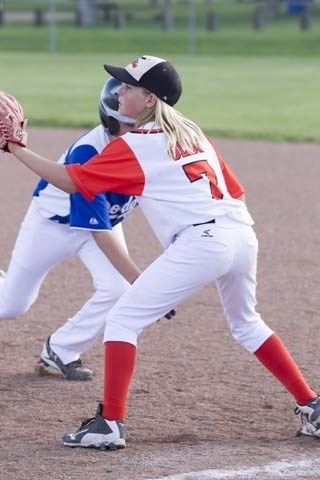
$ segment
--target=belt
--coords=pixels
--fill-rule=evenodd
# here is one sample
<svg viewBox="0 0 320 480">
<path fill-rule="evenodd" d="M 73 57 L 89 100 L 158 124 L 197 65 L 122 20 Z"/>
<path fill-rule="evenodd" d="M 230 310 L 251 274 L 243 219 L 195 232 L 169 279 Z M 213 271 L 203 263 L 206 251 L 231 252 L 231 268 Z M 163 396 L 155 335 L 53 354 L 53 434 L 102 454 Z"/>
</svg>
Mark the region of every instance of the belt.
<svg viewBox="0 0 320 480">
<path fill-rule="evenodd" d="M 213 224 L 217 221 L 214 219 L 204 222 L 193 224 L 193 226 L 196 226 L 208 224 Z"/>
</svg>

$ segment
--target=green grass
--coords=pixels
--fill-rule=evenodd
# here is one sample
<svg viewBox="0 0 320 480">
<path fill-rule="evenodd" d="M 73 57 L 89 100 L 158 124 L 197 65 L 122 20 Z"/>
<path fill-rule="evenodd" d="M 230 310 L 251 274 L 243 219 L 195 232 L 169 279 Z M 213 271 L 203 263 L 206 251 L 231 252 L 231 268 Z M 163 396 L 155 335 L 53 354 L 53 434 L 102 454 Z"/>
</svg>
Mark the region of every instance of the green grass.
<svg viewBox="0 0 320 480">
<path fill-rule="evenodd" d="M 171 55 L 170 58 L 177 67 L 183 80 L 183 95 L 177 106 L 179 110 L 197 122 L 209 133 L 215 136 L 241 138 L 320 142 L 319 113 L 319 91 L 320 63 L 311 58 L 245 57 L 226 57 Z M 126 54 L 36 54 L 0 53 L 1 75 L 1 88 L 14 94 L 22 103 L 31 126 L 36 125 L 76 127 L 91 127 L 98 122 L 97 105 L 99 93 L 107 76 L 102 66 L 106 62 L 123 66 L 137 54 L 133 51 Z"/>
<path fill-rule="evenodd" d="M 223 26 L 215 32 L 209 32 L 202 28 L 197 28 L 195 36 L 195 53 L 201 55 L 217 55 L 221 56 L 230 55 L 253 56 L 320 57 L 320 26 L 306 32 L 299 29 L 296 20 L 291 19 L 285 23 L 274 22 L 261 31 L 254 31 L 249 24 L 235 29 L 229 26 Z M 187 27 L 164 33 L 158 25 L 134 29 L 118 30 L 101 26 L 94 28 L 77 28 L 66 25 L 58 25 L 56 32 L 56 53 L 63 53 L 71 52 L 80 53 L 90 52 L 95 53 L 125 53 L 132 48 L 137 52 L 145 52 L 151 48 L 156 55 L 186 54 L 191 53 L 190 44 L 191 37 Z M 49 27 L 36 28 L 25 24 L 21 25 L 10 25 L 0 28 L 0 51 L 29 52 L 49 52 Z"/>
</svg>

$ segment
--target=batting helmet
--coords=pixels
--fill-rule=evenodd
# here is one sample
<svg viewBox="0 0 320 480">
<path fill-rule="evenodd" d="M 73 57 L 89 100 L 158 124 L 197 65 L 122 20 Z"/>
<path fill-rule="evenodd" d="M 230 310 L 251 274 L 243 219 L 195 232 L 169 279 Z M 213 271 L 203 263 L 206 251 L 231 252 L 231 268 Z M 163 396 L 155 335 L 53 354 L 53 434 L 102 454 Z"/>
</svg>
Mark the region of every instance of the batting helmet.
<svg viewBox="0 0 320 480">
<path fill-rule="evenodd" d="M 119 122 L 121 122 L 130 125 L 134 125 L 135 120 L 131 118 L 120 114 L 118 110 L 119 109 L 118 94 L 119 90 L 121 86 L 121 82 L 114 78 L 110 78 L 105 84 L 101 91 L 99 103 L 99 113 L 101 122 L 110 132 L 113 136 L 119 132 Z"/>
</svg>

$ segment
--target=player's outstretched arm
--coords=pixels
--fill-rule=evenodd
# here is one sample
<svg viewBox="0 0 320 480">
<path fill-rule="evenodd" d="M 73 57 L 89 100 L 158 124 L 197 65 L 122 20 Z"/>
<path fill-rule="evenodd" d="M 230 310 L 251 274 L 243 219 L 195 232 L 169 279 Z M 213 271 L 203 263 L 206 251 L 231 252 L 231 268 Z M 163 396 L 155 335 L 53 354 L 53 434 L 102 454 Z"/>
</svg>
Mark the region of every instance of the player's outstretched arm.
<svg viewBox="0 0 320 480">
<path fill-rule="evenodd" d="M 51 161 L 37 154 L 32 151 L 17 144 L 9 142 L 8 145 L 8 149 L 18 160 L 35 173 L 41 177 L 44 178 L 58 188 L 68 193 L 73 193 L 77 190 L 64 165 L 59 164 L 53 161 Z"/>
<path fill-rule="evenodd" d="M 92 231 L 93 236 L 97 244 L 103 252 L 108 258 L 112 264 L 117 270 L 129 283 L 133 283 L 140 274 L 141 272 L 140 270 L 128 254 L 124 248 L 119 242 L 115 236 L 112 230 L 107 231 Z"/>
</svg>

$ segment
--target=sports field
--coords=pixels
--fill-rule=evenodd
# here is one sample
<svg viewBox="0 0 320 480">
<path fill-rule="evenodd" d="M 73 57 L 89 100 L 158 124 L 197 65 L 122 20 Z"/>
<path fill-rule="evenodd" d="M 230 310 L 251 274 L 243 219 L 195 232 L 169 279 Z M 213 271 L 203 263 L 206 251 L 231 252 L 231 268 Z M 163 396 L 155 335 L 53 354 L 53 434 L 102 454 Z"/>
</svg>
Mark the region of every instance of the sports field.
<svg viewBox="0 0 320 480">
<path fill-rule="evenodd" d="M 319 93 L 320 63 L 313 58 L 279 58 L 221 57 L 213 58 L 206 56 L 169 56 L 179 69 L 183 80 L 184 94 L 177 106 L 181 112 L 193 118 L 211 135 L 233 138 L 241 138 L 301 141 L 320 141 L 318 97 Z M 23 105 L 31 126 L 46 125 L 81 127 L 94 126 L 98 120 L 97 109 L 98 97 L 107 75 L 103 68 L 104 63 L 126 65 L 134 55 L 71 54 L 56 55 L 39 54 L 0 53 L 4 75 L 1 87 L 14 93 Z M 21 71 L 27 80 L 21 82 Z"/>
<path fill-rule="evenodd" d="M 213 285 L 206 287 L 179 307 L 174 320 L 162 320 L 144 332 L 140 340 L 138 364 L 130 395 L 127 427 L 127 449 L 113 453 L 67 449 L 62 444 L 62 435 L 79 424 L 84 419 L 93 415 L 102 393 L 102 346 L 99 341 L 84 357 L 86 364 L 94 369 L 96 375 L 91 383 L 68 382 L 55 375 L 39 377 L 34 371 L 44 339 L 80 307 L 92 292 L 91 278 L 80 263 L 75 259 L 61 264 L 50 273 L 43 286 L 39 300 L 22 319 L 1 322 L 0 384 L 2 417 L 2 437 L 0 443 L 0 478 L 4 480 L 46 479 L 51 480 L 86 480 L 92 477 L 99 480 L 140 480 L 166 478 L 173 480 L 240 480 L 319 479 L 319 443 L 316 439 L 295 437 L 300 419 L 293 414 L 294 402 L 278 383 L 247 353 L 232 341 Z M 320 169 L 318 145 L 217 139 L 218 147 L 247 188 L 247 202 L 255 220 L 260 246 L 258 277 L 258 309 L 268 323 L 280 334 L 314 388 L 320 389 L 316 363 L 320 304 L 318 282 L 319 260 L 317 255 L 319 222 L 318 194 Z M 0 204 L 1 230 L 0 266 L 6 269 L 14 241 L 37 178 L 8 155 L 2 155 L 0 165 L 0 188 L 5 201 Z M 138 210 L 131 214 L 124 224 L 131 254 L 141 267 L 146 266 L 161 250 Z M 32 128 L 30 132 L 30 147 L 41 153 L 49 152 L 54 157 L 82 131 Z"/>
<path fill-rule="evenodd" d="M 313 30 L 300 32 L 293 20 L 270 25 L 264 32 L 253 32 L 242 26 L 237 32 L 229 27 L 215 33 L 209 50 L 207 33 L 199 35 L 198 54 L 187 54 L 187 36 L 165 37 L 163 43 L 137 35 L 135 43 L 127 32 L 122 43 L 117 32 L 103 44 L 103 31 L 83 31 L 78 38 L 66 27 L 55 54 L 48 51 L 48 29 L 30 31 L 30 26 L 12 26 L 0 29 L 1 88 L 14 94 L 23 104 L 30 127 L 29 146 L 54 160 L 77 137 L 98 121 L 97 100 L 106 76 L 102 66 L 105 62 L 123 65 L 141 53 L 166 56 L 177 65 L 183 79 L 184 93 L 177 107 L 195 120 L 216 139 L 218 148 L 245 186 L 248 206 L 255 220 L 260 247 L 258 270 L 258 310 L 269 325 L 281 336 L 314 389 L 320 389 L 317 365 L 319 312 L 320 306 L 318 281 L 320 262 L 318 258 L 320 152 L 319 67 L 320 35 L 317 16 Z M 0 384 L 2 420 L 0 447 L 0 480 L 242 480 L 319 480 L 319 440 L 295 436 L 300 420 L 294 413 L 294 401 L 255 360 L 232 340 L 213 285 L 206 287 L 180 306 L 174 319 L 160 321 L 144 332 L 140 338 L 138 363 L 130 394 L 127 422 L 127 449 L 115 453 L 63 448 L 62 435 L 93 414 L 102 394 L 102 339 L 82 359 L 95 370 L 95 378 L 89 383 L 66 382 L 56 374 L 40 377 L 34 371 L 44 339 L 82 306 L 93 290 L 88 273 L 76 258 L 56 267 L 46 279 L 37 302 L 23 318 L 1 322 Z M 1 227 L 0 244 L 0 268 L 5 270 L 37 177 L 7 154 L 0 154 Z M 124 223 L 130 254 L 143 269 L 160 253 L 160 247 L 137 208 Z M 20 46 L 23 38 L 29 38 L 31 43 Z"/>
</svg>

